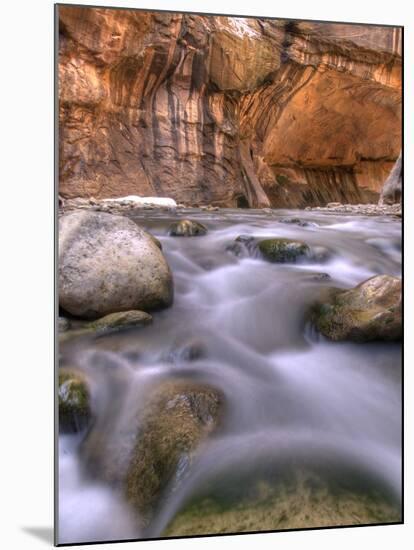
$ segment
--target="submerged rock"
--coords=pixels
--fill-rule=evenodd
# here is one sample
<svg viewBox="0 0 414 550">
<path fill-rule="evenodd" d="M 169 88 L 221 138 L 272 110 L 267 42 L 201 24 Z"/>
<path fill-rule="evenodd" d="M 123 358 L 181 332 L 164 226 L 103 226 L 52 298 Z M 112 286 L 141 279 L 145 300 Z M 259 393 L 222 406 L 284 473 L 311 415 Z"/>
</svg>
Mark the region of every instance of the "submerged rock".
<svg viewBox="0 0 414 550">
<path fill-rule="evenodd" d="M 251 255 L 255 255 L 256 251 L 257 245 L 255 237 L 247 235 L 239 235 L 232 243 L 226 246 L 226 251 L 231 253 L 237 257 L 242 257 Z"/>
<path fill-rule="evenodd" d="M 191 463 L 192 456 L 199 443 L 216 427 L 222 407 L 222 397 L 219 391 L 209 386 L 185 381 L 164 383 L 152 396 L 146 408 L 126 476 L 125 486 L 127 499 L 144 517 L 150 517 L 161 495 L 168 484 L 176 485 L 187 466 Z"/>
<path fill-rule="evenodd" d="M 59 374 L 58 402 L 59 408 L 59 430 L 63 432 L 77 432 L 87 427 L 91 419 L 90 393 L 86 379 L 79 373 L 64 369 L 60 369 Z"/>
<path fill-rule="evenodd" d="M 347 482 L 343 483 L 326 478 L 323 473 L 309 470 L 302 470 L 272 477 L 258 475 L 249 480 L 242 474 L 238 474 L 234 472 L 227 472 L 226 479 L 218 478 L 201 488 L 177 513 L 162 534 L 164 536 L 215 534 L 308 528 L 398 522 L 401 518 L 400 506 L 381 488 L 372 486 L 357 487 L 355 483 Z M 234 482 L 229 484 L 228 477 Z"/>
<path fill-rule="evenodd" d="M 59 333 L 59 344 L 63 345 L 73 341 L 91 336 L 96 332 L 93 328 L 89 327 L 86 323 L 83 327 L 76 328 L 72 328 L 69 330 L 62 332 L 64 333 Z"/>
<path fill-rule="evenodd" d="M 142 327 L 146 326 L 152 323 L 152 316 L 145 312 L 138 310 L 130 310 L 121 312 L 111 313 L 92 322 L 82 321 L 77 320 L 74 326 L 64 332 L 59 334 L 59 343 L 64 344 L 82 338 L 90 337 L 95 338 L 109 333 L 126 329 Z"/>
<path fill-rule="evenodd" d="M 299 218 L 287 218 L 279 220 L 282 223 L 296 225 L 300 227 L 317 227 L 318 225 L 317 223 L 311 222 L 306 221 Z"/>
<path fill-rule="evenodd" d="M 205 345 L 203 341 L 196 338 L 175 342 L 174 346 L 169 351 L 166 356 L 166 360 L 172 362 L 193 361 L 203 358 L 207 355 L 207 350 Z"/>
<path fill-rule="evenodd" d="M 401 279 L 387 275 L 378 275 L 369 279 L 352 289 L 347 291 L 334 290 L 328 298 L 322 300 L 314 306 L 311 316 L 313 323 L 322 334 L 333 340 L 372 341 L 372 340 L 395 341 L 402 339 L 401 296 Z"/>
<path fill-rule="evenodd" d="M 61 307 L 73 315 L 83 318 L 95 318 L 111 313 L 135 309 L 150 310 L 170 306 L 173 298 L 173 284 L 171 272 L 163 255 L 151 236 L 126 217 L 99 212 L 87 211 L 75 211 L 61 217 L 59 227 L 59 299 Z"/>
<path fill-rule="evenodd" d="M 302 242 L 283 238 L 268 238 L 270 239 L 265 239 L 258 242 L 258 248 L 266 260 L 273 262 L 281 263 L 290 262 L 295 262 L 300 259 L 307 257 L 310 253 L 310 249 L 308 245 Z"/>
<path fill-rule="evenodd" d="M 81 449 L 82 460 L 91 474 L 109 483 L 125 493 L 128 500 L 137 511 L 144 524 L 149 520 L 160 498 L 179 483 L 184 472 L 190 464 L 197 447 L 217 426 L 223 407 L 223 397 L 220 391 L 206 384 L 179 379 L 163 382 L 157 386 L 146 389 L 143 395 L 138 393 L 138 400 L 135 404 L 130 400 L 127 422 L 121 425 L 115 420 L 120 410 L 124 410 L 124 402 L 120 402 L 120 398 L 125 395 L 125 383 L 130 387 L 130 380 L 116 377 L 111 382 L 111 401 L 102 417 L 94 426 L 83 443 Z"/>
<path fill-rule="evenodd" d="M 99 332 L 117 330 L 134 327 L 145 326 L 152 323 L 152 316 L 140 310 L 132 310 L 128 311 L 113 313 L 107 315 L 87 325 L 87 327 Z"/>
<path fill-rule="evenodd" d="M 207 234 L 207 228 L 202 224 L 198 222 L 187 219 L 183 219 L 185 220 L 180 220 L 170 225 L 169 231 L 169 235 L 174 236 L 201 236 Z"/>
</svg>

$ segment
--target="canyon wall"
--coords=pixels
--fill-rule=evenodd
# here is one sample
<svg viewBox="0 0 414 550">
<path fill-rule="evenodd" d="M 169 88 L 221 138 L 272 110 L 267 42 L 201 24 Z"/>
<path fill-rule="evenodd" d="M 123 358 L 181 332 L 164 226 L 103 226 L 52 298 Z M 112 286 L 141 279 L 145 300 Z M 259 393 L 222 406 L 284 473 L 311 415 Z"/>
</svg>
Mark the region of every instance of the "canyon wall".
<svg viewBox="0 0 414 550">
<path fill-rule="evenodd" d="M 103 198 L 126 195 L 167 196 L 187 205 L 208 204 L 245 207 L 300 207 L 326 204 L 331 201 L 355 203 L 378 201 L 382 186 L 400 153 L 401 145 L 401 74 L 402 32 L 401 28 L 146 12 L 142 11 L 59 6 L 59 192 L 64 197 L 90 197 Z"/>
</svg>

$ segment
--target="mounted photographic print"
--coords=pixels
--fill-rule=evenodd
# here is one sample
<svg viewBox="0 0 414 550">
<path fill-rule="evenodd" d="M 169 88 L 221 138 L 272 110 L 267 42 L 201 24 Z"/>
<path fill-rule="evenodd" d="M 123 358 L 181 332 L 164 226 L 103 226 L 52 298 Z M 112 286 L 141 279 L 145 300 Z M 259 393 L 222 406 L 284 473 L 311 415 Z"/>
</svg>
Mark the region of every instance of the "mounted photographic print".
<svg viewBox="0 0 414 550">
<path fill-rule="evenodd" d="M 396 26 L 62 5 L 56 5 L 56 211 L 57 227 L 55 544 L 73 544 L 402 523 L 402 507 L 402 109 L 403 28 Z"/>
</svg>

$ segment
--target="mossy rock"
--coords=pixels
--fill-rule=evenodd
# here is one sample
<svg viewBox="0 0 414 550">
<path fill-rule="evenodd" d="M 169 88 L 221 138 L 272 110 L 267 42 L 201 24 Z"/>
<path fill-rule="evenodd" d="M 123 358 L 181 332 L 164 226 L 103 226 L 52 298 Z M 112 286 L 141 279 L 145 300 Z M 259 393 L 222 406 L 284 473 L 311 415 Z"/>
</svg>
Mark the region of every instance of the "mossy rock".
<svg viewBox="0 0 414 550">
<path fill-rule="evenodd" d="M 84 323 L 84 326 L 77 328 L 71 328 L 63 333 L 59 332 L 59 344 L 62 345 L 84 337 L 93 336 L 96 332 L 96 330 Z"/>
<path fill-rule="evenodd" d="M 319 300 L 313 307 L 311 313 L 311 320 L 318 330 L 329 339 L 337 341 L 342 340 L 348 340 L 360 342 L 375 341 L 397 341 L 402 339 L 401 290 L 401 278 L 385 275 L 379 275 L 368 279 L 349 291 L 337 291 L 323 299 Z"/>
<path fill-rule="evenodd" d="M 59 406 L 59 430 L 65 433 L 76 432 L 81 431 L 89 425 L 92 417 L 90 392 L 86 378 L 80 373 L 65 369 L 60 369 L 59 374 L 58 402 Z"/>
<path fill-rule="evenodd" d="M 149 520 L 167 485 L 179 483 L 181 474 L 191 462 L 193 454 L 200 443 L 217 425 L 223 405 L 223 398 L 220 392 L 211 386 L 185 381 L 174 381 L 163 384 L 152 395 L 146 407 L 125 480 L 125 488 L 127 500 L 139 512 L 140 516 Z"/>
<path fill-rule="evenodd" d="M 169 236 L 184 236 L 188 237 L 193 236 L 201 236 L 206 234 L 208 230 L 204 225 L 198 222 L 187 219 L 183 219 L 185 220 L 180 220 L 171 224 L 169 228 Z"/>
<path fill-rule="evenodd" d="M 138 310 L 129 310 L 131 311 L 118 312 L 109 314 L 93 322 L 78 321 L 77 326 L 70 329 L 63 333 L 59 333 L 59 343 L 64 344 L 85 337 L 98 337 L 113 332 L 133 328 L 143 327 L 152 323 L 152 316 L 145 312 Z"/>
<path fill-rule="evenodd" d="M 65 317 L 59 316 L 58 319 L 58 329 L 59 333 L 61 333 L 65 332 L 71 328 L 71 325 L 70 320 Z"/>
<path fill-rule="evenodd" d="M 152 316 L 145 312 L 138 310 L 132 310 L 128 311 L 118 312 L 109 314 L 87 325 L 87 328 L 89 328 L 99 332 L 113 331 L 123 329 L 145 326 L 152 323 Z"/>
<path fill-rule="evenodd" d="M 300 471 L 280 479 L 270 479 L 259 476 L 252 482 L 242 478 L 233 481 L 232 490 L 226 490 L 219 483 L 214 482 L 187 502 L 162 533 L 163 536 L 188 536 L 308 528 L 335 526 L 389 523 L 401 521 L 401 513 L 399 504 L 383 491 L 372 488 L 357 489 L 351 486 L 341 486 L 331 483 L 320 475 L 310 471 Z"/>
<path fill-rule="evenodd" d="M 260 240 L 258 243 L 259 250 L 266 260 L 277 263 L 294 262 L 307 257 L 310 253 L 310 249 L 308 245 L 302 242 L 283 238 L 270 238 L 268 239 Z"/>
</svg>

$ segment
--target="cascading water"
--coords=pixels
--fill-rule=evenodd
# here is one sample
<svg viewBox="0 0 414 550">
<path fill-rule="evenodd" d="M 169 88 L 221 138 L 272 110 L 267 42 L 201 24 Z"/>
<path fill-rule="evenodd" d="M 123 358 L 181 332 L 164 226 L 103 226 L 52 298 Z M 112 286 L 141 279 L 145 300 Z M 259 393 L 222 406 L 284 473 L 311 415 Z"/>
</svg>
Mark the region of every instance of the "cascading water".
<svg viewBox="0 0 414 550">
<path fill-rule="evenodd" d="M 398 506 L 401 494 L 401 348 L 397 343 L 339 343 L 327 341 L 306 324 L 306 313 L 320 289 L 326 286 L 349 288 L 376 274 L 401 275 L 401 222 L 387 217 L 347 216 L 305 211 L 279 211 L 269 215 L 253 210 L 226 210 L 211 213 L 189 210 L 185 215 L 208 226 L 207 236 L 188 238 L 168 237 L 167 228 L 175 218 L 162 212 L 135 212 L 131 217 L 160 240 L 174 277 L 174 306 L 155 314 L 152 326 L 79 341 L 62 348 L 62 359 L 84 371 L 91 383 L 95 422 L 91 431 L 105 429 L 108 449 L 136 436 L 132 422 L 147 391 L 162 380 L 184 377 L 207 383 L 221 390 L 225 398 L 225 412 L 219 430 L 203 443 L 191 465 L 186 464 L 179 482 L 158 507 L 156 515 L 145 529 L 137 528 L 135 517 L 118 488 L 95 478 L 85 465 L 80 447 L 84 434 L 60 435 L 59 462 L 59 540 L 63 542 L 160 537 L 196 494 L 237 488 L 256 471 L 272 471 L 280 480 L 293 463 L 311 467 L 335 477 L 354 476 L 368 480 L 387 492 Z M 287 237 L 303 241 L 312 247 L 324 247 L 325 253 L 305 263 L 274 264 L 248 254 L 235 255 L 227 249 L 239 235 Z M 281 222 L 295 216 L 307 224 Z"/>
</svg>

